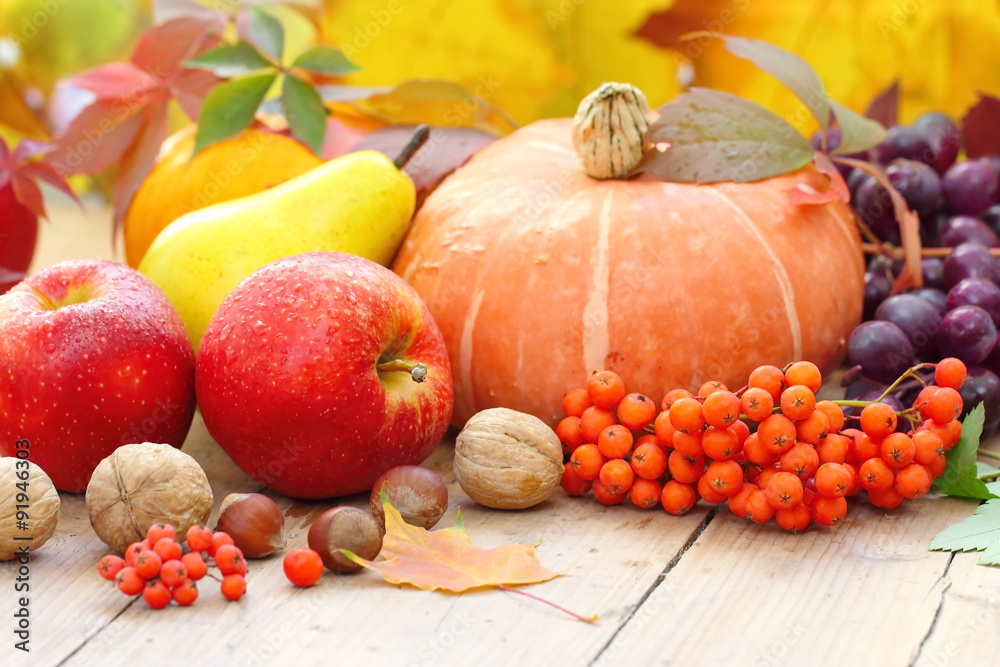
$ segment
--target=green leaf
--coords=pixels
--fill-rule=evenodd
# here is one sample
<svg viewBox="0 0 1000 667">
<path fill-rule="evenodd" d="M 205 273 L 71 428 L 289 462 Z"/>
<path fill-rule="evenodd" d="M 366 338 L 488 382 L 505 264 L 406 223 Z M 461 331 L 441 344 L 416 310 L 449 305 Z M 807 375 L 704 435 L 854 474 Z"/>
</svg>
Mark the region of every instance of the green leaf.
<svg viewBox="0 0 1000 667">
<path fill-rule="evenodd" d="M 670 143 L 664 151 L 652 151 L 638 170 L 656 173 L 671 181 L 705 183 L 725 181 L 748 182 L 789 173 L 812 161 L 814 150 L 810 142 L 799 134 L 788 122 L 763 107 L 731 94 L 702 88 L 692 88 L 659 109 L 661 117 L 648 128 L 646 138 L 649 143 Z"/>
<path fill-rule="evenodd" d="M 251 12 L 250 33 L 252 41 L 266 53 L 280 62 L 284 49 L 284 29 L 280 21 L 257 7 L 253 7 Z"/>
<path fill-rule="evenodd" d="M 874 147 L 883 141 L 887 134 L 886 129 L 878 122 L 860 115 L 839 103 L 835 101 L 831 101 L 834 114 L 841 129 L 842 137 L 841 144 L 834 152 L 840 154 L 847 154 L 856 153 Z"/>
<path fill-rule="evenodd" d="M 185 63 L 184 67 L 208 70 L 222 78 L 229 78 L 272 66 L 272 63 L 265 58 L 251 45 L 245 42 L 239 42 L 235 44 L 221 46 L 210 51 L 195 59 Z"/>
<path fill-rule="evenodd" d="M 294 62 L 292 66 L 313 72 L 329 75 L 339 75 L 358 70 L 358 66 L 351 62 L 340 48 L 332 46 L 316 46 L 302 53 Z"/>
<path fill-rule="evenodd" d="M 282 92 L 282 107 L 292 133 L 306 143 L 317 155 L 321 154 L 322 145 L 326 130 L 326 110 L 318 93 L 314 88 L 294 76 L 288 75 L 285 79 Z"/>
<path fill-rule="evenodd" d="M 1000 498 L 1000 480 L 992 482 L 986 483 L 986 487 L 989 492 Z"/>
<path fill-rule="evenodd" d="M 275 80 L 278 74 L 264 74 L 237 79 L 222 83 L 212 88 L 203 103 L 199 119 L 196 137 L 195 155 L 209 145 L 233 136 L 237 134 L 251 123 L 256 111 L 271 85 Z"/>
<path fill-rule="evenodd" d="M 983 405 L 979 404 L 969 413 L 963 421 L 962 435 L 957 445 L 946 453 L 947 463 L 946 471 L 934 482 L 937 490 L 946 495 L 984 500 L 998 497 L 991 493 L 982 480 L 978 479 L 978 474 L 976 458 L 983 426 L 985 413 Z"/>
<path fill-rule="evenodd" d="M 1000 566 L 1000 539 L 998 539 L 985 549 L 978 562 L 979 565 Z"/>
<path fill-rule="evenodd" d="M 702 31 L 691 35 L 691 37 L 705 35 L 722 39 L 727 49 L 736 56 L 750 61 L 762 70 L 773 76 L 786 86 L 808 109 L 825 130 L 830 124 L 831 102 L 819 77 L 810 65 L 800 57 L 773 44 L 763 41 Z"/>
<path fill-rule="evenodd" d="M 947 528 L 936 535 L 929 546 L 929 550 L 960 551 L 980 551 L 992 546 L 1000 537 L 1000 499 L 993 499 L 979 506 L 971 517 Z"/>
</svg>

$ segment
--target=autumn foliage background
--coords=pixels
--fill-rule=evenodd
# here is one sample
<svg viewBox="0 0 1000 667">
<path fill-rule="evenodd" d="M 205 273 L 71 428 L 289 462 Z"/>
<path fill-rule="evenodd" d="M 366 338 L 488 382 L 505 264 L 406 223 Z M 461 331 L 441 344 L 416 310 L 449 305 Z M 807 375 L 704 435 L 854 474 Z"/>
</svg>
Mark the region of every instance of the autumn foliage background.
<svg viewBox="0 0 1000 667">
<path fill-rule="evenodd" d="M 812 130 L 810 117 L 773 78 L 725 52 L 719 41 L 680 41 L 679 36 L 697 30 L 759 38 L 800 54 L 816 69 L 832 97 L 859 111 L 894 79 L 901 83 L 901 119 L 904 123 L 927 109 L 940 109 L 958 117 L 976 98 L 976 91 L 1000 94 L 1000 70 L 990 63 L 1000 39 L 1000 4 L 995 0 L 513 0 L 308 0 L 284 4 L 244 0 L 243 4 L 265 5 L 281 18 L 299 49 L 318 42 L 340 45 L 362 69 L 344 78 L 356 85 L 391 85 L 410 78 L 429 77 L 455 81 L 524 124 L 542 117 L 572 114 L 580 98 L 605 80 L 630 81 L 644 90 L 653 106 L 666 102 L 686 85 L 701 85 L 732 92 L 774 109 L 806 133 Z M 0 5 L 0 132 L 9 140 L 22 136 L 46 137 L 64 121 L 73 101 L 59 98 L 58 79 L 108 61 L 126 59 L 142 29 L 179 11 L 200 7 L 196 0 L 4 0 Z M 238 0 L 199 0 L 204 7 L 232 9 Z M 174 127 L 186 122 L 182 114 L 174 114 Z"/>
</svg>

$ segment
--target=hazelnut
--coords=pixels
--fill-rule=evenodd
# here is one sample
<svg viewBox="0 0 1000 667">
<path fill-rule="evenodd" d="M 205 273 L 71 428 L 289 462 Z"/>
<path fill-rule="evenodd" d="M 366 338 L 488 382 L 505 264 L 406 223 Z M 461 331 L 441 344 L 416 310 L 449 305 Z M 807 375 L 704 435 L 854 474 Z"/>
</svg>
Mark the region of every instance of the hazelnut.
<svg viewBox="0 0 1000 667">
<path fill-rule="evenodd" d="M 308 546 L 319 554 L 325 566 L 332 571 L 340 573 L 348 573 L 357 571 L 362 568 L 341 553 L 340 549 L 350 551 L 367 560 L 372 560 L 380 553 L 382 545 L 382 532 L 372 515 L 361 509 L 349 506 L 340 506 L 328 510 L 319 516 L 308 531 Z"/>
<path fill-rule="evenodd" d="M 0 461 L 0 534 L 0 561 L 13 560 L 23 546 L 32 552 L 42 546 L 54 533 L 59 518 L 60 498 L 49 477 L 41 468 L 25 459 L 4 456 Z M 28 505 L 26 509 L 17 505 Z"/>
<path fill-rule="evenodd" d="M 246 558 L 262 558 L 283 549 L 286 543 L 284 527 L 285 517 L 275 501 L 267 496 L 257 493 L 231 494 L 224 499 L 220 507 L 216 530 L 228 533 Z"/>
<path fill-rule="evenodd" d="M 179 535 L 183 535 L 193 525 L 207 523 L 213 504 L 212 491 L 204 471 L 192 457 L 169 445 L 163 444 L 143 443 L 121 446 L 97 465 L 86 491 L 86 501 L 92 526 L 97 534 L 109 547 L 121 554 L 132 543 L 143 539 L 152 525 L 160 523 L 171 524 Z"/>
<path fill-rule="evenodd" d="M 561 442 L 551 428 L 534 416 L 504 408 L 495 408 L 482 411 L 472 417 L 457 437 L 454 460 L 454 471 L 462 489 L 477 503 L 494 509 L 521 509 L 533 506 L 547 499 L 555 487 L 559 485 L 564 468 Z"/>
<path fill-rule="evenodd" d="M 380 476 L 373 485 L 370 500 L 371 513 L 384 532 L 385 526 L 385 519 L 381 496 L 382 490 L 387 494 L 389 502 L 400 514 L 407 524 L 428 529 L 436 525 L 448 508 L 448 492 L 446 484 L 438 473 L 422 466 L 405 465 L 391 468 Z"/>
</svg>

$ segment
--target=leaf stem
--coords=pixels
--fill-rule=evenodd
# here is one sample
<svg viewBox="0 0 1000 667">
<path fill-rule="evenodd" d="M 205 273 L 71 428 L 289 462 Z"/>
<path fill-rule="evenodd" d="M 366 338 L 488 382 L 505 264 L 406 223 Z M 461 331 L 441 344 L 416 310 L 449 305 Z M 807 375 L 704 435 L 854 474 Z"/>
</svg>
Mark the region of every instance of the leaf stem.
<svg viewBox="0 0 1000 667">
<path fill-rule="evenodd" d="M 500 583 L 497 588 L 502 591 L 520 594 L 527 597 L 550 606 L 569 615 L 578 620 L 587 623 L 595 623 L 598 619 L 598 615 L 585 616 L 578 614 L 550 601 L 535 595 L 516 588 L 510 587 Z"/>
<path fill-rule="evenodd" d="M 1000 453 L 995 452 L 988 450 L 979 450 L 977 455 L 987 458 L 1000 461 Z"/>
</svg>

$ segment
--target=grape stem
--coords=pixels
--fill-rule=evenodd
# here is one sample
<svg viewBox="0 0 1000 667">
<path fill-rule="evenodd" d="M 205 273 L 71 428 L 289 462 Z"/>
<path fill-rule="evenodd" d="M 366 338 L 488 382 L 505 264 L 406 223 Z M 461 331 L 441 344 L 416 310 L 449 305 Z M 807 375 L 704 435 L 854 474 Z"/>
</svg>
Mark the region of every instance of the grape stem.
<svg viewBox="0 0 1000 667">
<path fill-rule="evenodd" d="M 862 243 L 862 250 L 868 254 L 883 254 L 894 260 L 903 259 L 903 249 L 888 243 L 879 243 Z M 953 249 L 949 247 L 926 247 L 921 249 L 921 257 L 947 257 Z M 991 255 L 1000 256 L 1000 248 L 990 248 Z"/>
<path fill-rule="evenodd" d="M 552 602 L 528 592 L 501 584 L 496 587 L 502 591 L 519 594 L 548 605 L 581 621 L 587 623 L 595 623 L 598 619 L 598 615 L 585 616 L 578 614 Z"/>
<path fill-rule="evenodd" d="M 851 400 L 840 399 L 832 402 L 843 407 L 859 407 L 863 408 L 873 403 L 879 402 L 886 398 L 889 394 L 908 378 L 913 378 L 922 385 L 926 387 L 926 382 L 916 374 L 918 371 L 937 366 L 933 363 L 921 363 L 907 370 L 888 387 L 884 391 L 877 399 L 871 401 Z M 920 406 L 919 405 L 896 412 L 897 416 L 904 417 L 913 424 L 914 420 L 910 417 L 917 412 Z"/>
</svg>

